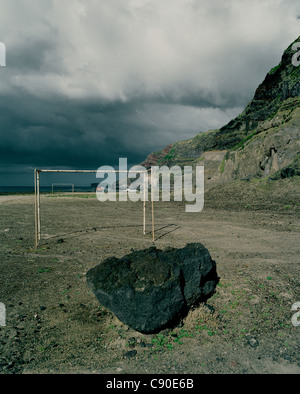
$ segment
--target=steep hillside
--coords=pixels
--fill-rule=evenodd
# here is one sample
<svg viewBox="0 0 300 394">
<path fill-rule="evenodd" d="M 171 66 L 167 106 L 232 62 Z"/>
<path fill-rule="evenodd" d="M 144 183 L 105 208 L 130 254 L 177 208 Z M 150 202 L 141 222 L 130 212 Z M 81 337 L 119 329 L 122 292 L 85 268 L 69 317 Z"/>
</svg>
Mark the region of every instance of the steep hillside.
<svg viewBox="0 0 300 394">
<path fill-rule="evenodd" d="M 238 180 L 256 178 L 264 178 L 277 179 L 300 175 L 300 76 L 300 68 L 292 65 L 292 59 L 295 52 L 292 48 L 293 42 L 285 51 L 279 64 L 268 73 L 265 79 L 258 87 L 252 100 L 241 114 L 219 130 L 214 130 L 199 134 L 190 140 L 173 143 L 161 151 L 152 154 L 141 164 L 148 168 L 154 165 L 205 165 L 206 182 L 211 185 L 228 183 L 233 180 Z M 300 36 L 296 41 L 300 41 Z"/>
</svg>

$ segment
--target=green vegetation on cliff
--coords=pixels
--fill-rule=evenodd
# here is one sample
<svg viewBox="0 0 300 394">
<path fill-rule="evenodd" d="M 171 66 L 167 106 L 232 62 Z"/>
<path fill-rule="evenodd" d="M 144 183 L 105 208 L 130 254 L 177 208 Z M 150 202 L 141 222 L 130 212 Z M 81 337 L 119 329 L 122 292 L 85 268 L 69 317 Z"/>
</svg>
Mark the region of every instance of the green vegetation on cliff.
<svg viewBox="0 0 300 394">
<path fill-rule="evenodd" d="M 280 174 L 282 170 L 290 164 L 293 169 L 290 174 L 299 175 L 299 159 L 297 159 L 297 146 L 299 151 L 299 126 L 300 90 L 300 68 L 292 64 L 292 59 L 295 53 L 292 49 L 294 43 L 300 40 L 299 36 L 285 51 L 279 64 L 270 70 L 265 79 L 258 87 L 252 100 L 241 114 L 220 129 L 200 133 L 191 139 L 174 143 L 163 150 L 148 156 L 147 160 L 142 164 L 149 168 L 153 165 L 177 165 L 181 166 L 201 163 L 212 170 L 208 178 L 212 178 L 215 173 L 226 176 L 226 165 L 229 157 L 233 160 L 232 167 L 236 167 L 231 174 L 238 177 L 240 165 L 238 161 L 239 156 L 225 154 L 231 152 L 240 152 L 248 149 L 251 159 L 245 154 L 242 159 L 254 162 L 253 155 L 257 154 L 257 162 L 258 170 L 253 168 L 253 173 L 249 173 L 249 177 L 266 175 L 263 162 L 272 157 L 269 172 Z M 253 151 L 250 144 L 256 144 L 260 135 L 260 145 L 264 147 L 264 152 L 258 147 Z M 293 144 L 298 144 L 296 147 L 290 148 Z M 275 156 L 279 151 L 280 157 Z M 285 137 L 291 133 L 290 138 Z M 261 156 L 265 155 L 266 160 Z M 271 134 L 275 136 L 270 138 Z"/>
</svg>

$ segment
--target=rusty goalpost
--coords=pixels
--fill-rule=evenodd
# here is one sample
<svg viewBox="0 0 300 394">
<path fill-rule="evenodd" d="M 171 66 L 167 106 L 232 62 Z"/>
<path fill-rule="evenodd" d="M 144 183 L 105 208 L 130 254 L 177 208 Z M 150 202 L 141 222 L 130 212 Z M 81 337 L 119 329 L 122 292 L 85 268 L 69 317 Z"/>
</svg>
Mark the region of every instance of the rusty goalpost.
<svg viewBox="0 0 300 394">
<path fill-rule="evenodd" d="M 37 248 L 41 239 L 41 215 L 40 182 L 40 174 L 43 173 L 97 173 L 99 170 L 48 170 L 34 169 L 34 176 L 35 206 L 35 247 Z M 144 191 L 143 189 L 144 194 L 143 203 L 143 234 L 146 235 L 146 177 L 149 175 L 147 170 L 143 172 L 140 172 L 144 174 Z M 155 241 L 154 214 L 154 206 L 152 198 L 152 202 L 151 206 L 152 212 L 152 236 L 153 242 Z M 128 171 L 114 170 L 116 171 L 105 171 L 105 173 L 113 172 L 118 173 L 128 173 Z"/>
</svg>

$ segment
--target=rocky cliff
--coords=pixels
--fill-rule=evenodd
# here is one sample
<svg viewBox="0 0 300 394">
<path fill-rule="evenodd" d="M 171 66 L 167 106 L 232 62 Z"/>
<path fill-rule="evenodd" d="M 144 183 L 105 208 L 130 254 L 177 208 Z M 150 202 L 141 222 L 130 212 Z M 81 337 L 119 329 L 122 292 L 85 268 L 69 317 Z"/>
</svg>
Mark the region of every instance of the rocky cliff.
<svg viewBox="0 0 300 394">
<path fill-rule="evenodd" d="M 258 87 L 252 100 L 241 114 L 220 129 L 201 133 L 189 140 L 173 143 L 159 152 L 152 154 L 141 164 L 148 168 L 154 165 L 166 165 L 170 166 L 177 165 L 204 165 L 206 182 L 211 185 L 228 183 L 233 180 L 238 180 L 256 178 L 267 178 L 273 180 L 300 175 L 300 68 L 291 63 L 296 51 L 292 48 L 294 43 L 300 41 L 300 36 L 285 51 L 279 64 L 268 73 L 265 79 Z"/>
</svg>

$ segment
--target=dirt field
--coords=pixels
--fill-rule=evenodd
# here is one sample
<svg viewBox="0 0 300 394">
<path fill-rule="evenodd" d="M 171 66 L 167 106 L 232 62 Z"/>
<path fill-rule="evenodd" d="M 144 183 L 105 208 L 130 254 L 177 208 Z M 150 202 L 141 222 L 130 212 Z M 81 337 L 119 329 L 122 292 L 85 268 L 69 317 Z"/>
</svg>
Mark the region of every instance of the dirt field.
<svg viewBox="0 0 300 394">
<path fill-rule="evenodd" d="M 172 374 L 233 373 L 252 374 L 257 373 L 300 374 L 300 326 L 296 327 L 292 324 L 292 305 L 300 300 L 299 276 L 300 226 L 299 180 L 287 181 L 258 185 L 251 183 L 212 189 L 207 194 L 204 212 L 185 214 L 184 203 L 155 203 L 156 223 L 156 246 L 161 249 L 168 247 L 181 247 L 191 242 L 200 242 L 206 246 L 217 264 L 218 273 L 221 279 L 214 296 L 189 314 L 180 325 L 155 335 L 143 335 L 125 326 L 99 304 L 86 285 L 85 272 L 110 256 L 120 257 L 134 250 L 152 247 L 151 224 L 151 210 L 147 209 L 147 236 L 142 235 L 142 203 L 101 203 L 94 198 L 41 195 L 43 240 L 38 248 L 34 250 L 34 196 L 0 196 L 0 302 L 6 305 L 6 327 L 0 328 L 0 374 L 77 373 L 124 374 L 163 373 Z"/>
</svg>

